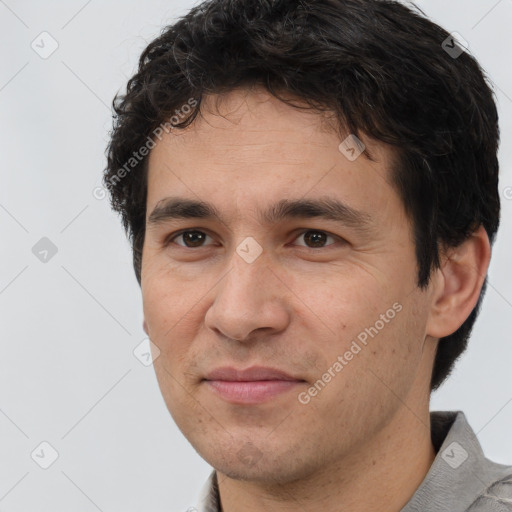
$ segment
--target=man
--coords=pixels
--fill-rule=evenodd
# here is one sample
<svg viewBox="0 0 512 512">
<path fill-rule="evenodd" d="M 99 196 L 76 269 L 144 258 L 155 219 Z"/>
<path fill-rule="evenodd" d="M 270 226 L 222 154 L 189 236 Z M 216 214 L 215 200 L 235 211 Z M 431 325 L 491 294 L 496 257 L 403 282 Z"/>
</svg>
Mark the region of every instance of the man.
<svg viewBox="0 0 512 512">
<path fill-rule="evenodd" d="M 462 411 L 429 413 L 429 394 L 445 380 L 465 347 L 483 295 L 491 249 L 499 223 L 497 114 L 491 91 L 477 63 L 449 33 L 398 2 L 372 0 L 212 0 L 194 8 L 147 47 L 124 95 L 114 102 L 116 114 L 104 180 L 132 242 L 135 272 L 143 293 L 144 328 L 152 343 L 159 386 L 173 419 L 194 448 L 214 469 L 196 509 L 205 512 L 306 511 L 471 512 L 512 510 L 512 468 L 486 459 Z"/>
</svg>

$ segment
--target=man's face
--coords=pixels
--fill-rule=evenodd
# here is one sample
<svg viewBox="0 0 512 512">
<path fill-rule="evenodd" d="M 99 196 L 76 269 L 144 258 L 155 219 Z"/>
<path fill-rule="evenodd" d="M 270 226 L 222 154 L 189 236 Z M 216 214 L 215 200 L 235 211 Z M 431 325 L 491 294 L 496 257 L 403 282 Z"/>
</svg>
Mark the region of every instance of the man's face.
<svg viewBox="0 0 512 512">
<path fill-rule="evenodd" d="M 261 90 L 236 90 L 224 96 L 207 98 L 209 107 L 185 130 L 166 134 L 152 150 L 149 160 L 146 230 L 141 273 L 145 323 L 149 337 L 161 352 L 154 364 L 160 388 L 173 419 L 200 455 L 217 470 L 235 478 L 284 482 L 303 477 L 354 453 L 402 411 L 415 422 L 413 411 L 419 400 L 426 404 L 433 358 L 432 339 L 425 333 L 432 292 L 416 288 L 417 270 L 411 226 L 398 195 L 389 183 L 391 152 L 383 146 L 364 139 L 376 162 L 370 162 L 363 154 L 351 162 L 352 152 L 339 149 L 341 139 L 321 121 L 320 114 L 288 106 Z M 270 207 L 283 201 L 342 202 L 339 219 L 308 215 L 304 207 L 296 214 L 263 219 Z M 295 380 L 285 382 L 274 376 L 271 383 L 233 383 L 209 374 L 222 366 L 242 370 L 259 366 L 283 371 Z M 171 198 L 209 203 L 221 217 L 204 218 L 188 209 L 189 218 L 165 214 L 161 207 Z M 150 216 L 158 204 L 160 211 Z"/>
</svg>

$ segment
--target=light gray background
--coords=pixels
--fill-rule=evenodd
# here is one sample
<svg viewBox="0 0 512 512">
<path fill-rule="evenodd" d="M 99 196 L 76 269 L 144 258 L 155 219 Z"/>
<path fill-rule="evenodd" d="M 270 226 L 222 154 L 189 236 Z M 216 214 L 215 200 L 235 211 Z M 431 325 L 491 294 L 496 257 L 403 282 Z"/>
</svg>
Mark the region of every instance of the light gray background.
<svg viewBox="0 0 512 512">
<path fill-rule="evenodd" d="M 186 0 L 104 1 L 65 0 L 49 2 L 0 0 L 0 230 L 2 249 L 0 253 L 0 511 L 182 511 L 195 504 L 197 493 L 211 470 L 175 427 L 162 399 L 152 366 L 145 367 L 132 353 L 145 337 L 142 327 L 141 296 L 131 265 L 131 254 L 118 218 L 110 211 L 108 201 L 93 194 L 105 165 L 104 151 L 111 123 L 110 101 L 133 73 L 138 55 L 161 28 L 195 4 Z M 450 380 L 433 396 L 431 409 L 464 410 L 490 459 L 512 465 L 512 381 L 511 377 L 512 277 L 510 263 L 512 208 L 512 127 L 512 87 L 511 54 L 512 0 L 421 0 L 417 3 L 449 32 L 460 32 L 495 84 L 502 129 L 501 161 L 502 223 L 493 254 L 487 296 L 468 349 Z M 30 47 L 45 30 L 58 42 L 58 49 L 45 60 Z M 36 258 L 31 249 L 44 236 L 55 244 L 59 252 L 45 263 Z M 40 442 L 50 442 L 60 457 L 45 471 L 30 456 L 41 462 L 51 454 Z"/>
</svg>

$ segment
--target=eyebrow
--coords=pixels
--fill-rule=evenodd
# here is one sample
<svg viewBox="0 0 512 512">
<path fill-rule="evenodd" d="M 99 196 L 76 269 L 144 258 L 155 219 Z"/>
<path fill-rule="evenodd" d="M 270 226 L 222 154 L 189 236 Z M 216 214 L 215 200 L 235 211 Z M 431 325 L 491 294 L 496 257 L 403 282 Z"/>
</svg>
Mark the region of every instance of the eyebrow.
<svg viewBox="0 0 512 512">
<path fill-rule="evenodd" d="M 282 199 L 259 214 L 259 221 L 263 224 L 271 225 L 290 218 L 321 218 L 336 221 L 350 227 L 368 231 L 373 225 L 373 219 L 368 213 L 355 209 L 337 199 L 328 197 L 313 199 L 300 199 L 296 200 Z M 207 202 L 180 197 L 167 197 L 158 202 L 148 218 L 148 225 L 155 225 L 176 219 L 200 219 L 215 220 L 225 223 L 221 214 L 213 204 Z"/>
</svg>

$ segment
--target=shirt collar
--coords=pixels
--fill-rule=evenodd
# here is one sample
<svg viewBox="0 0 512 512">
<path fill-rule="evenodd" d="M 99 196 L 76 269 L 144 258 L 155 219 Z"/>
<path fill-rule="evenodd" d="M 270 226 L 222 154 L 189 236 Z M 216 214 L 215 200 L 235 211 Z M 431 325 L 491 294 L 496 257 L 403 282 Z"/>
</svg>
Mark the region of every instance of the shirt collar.
<svg viewBox="0 0 512 512">
<path fill-rule="evenodd" d="M 498 464 L 486 458 L 479 442 L 462 411 L 436 411 L 431 413 L 431 426 L 432 440 L 437 453 L 436 457 L 427 474 L 420 486 L 401 512 L 438 512 L 442 511 L 459 512 L 466 512 L 492 484 L 512 474 L 512 467 Z"/>
<path fill-rule="evenodd" d="M 217 477 L 216 470 L 212 471 L 203 487 L 200 492 L 198 505 L 196 507 L 197 512 L 221 512 Z"/>
<path fill-rule="evenodd" d="M 465 512 L 478 498 L 481 494 L 495 482 L 511 474 L 512 468 L 492 462 L 485 457 L 479 442 L 462 411 L 430 411 L 432 441 L 437 454 L 424 480 L 401 512 L 438 512 L 442 511 Z M 213 470 L 202 489 L 196 512 L 221 512 L 217 476 Z"/>
</svg>

